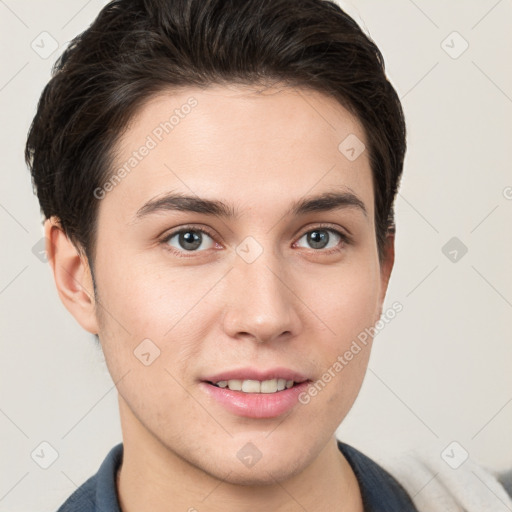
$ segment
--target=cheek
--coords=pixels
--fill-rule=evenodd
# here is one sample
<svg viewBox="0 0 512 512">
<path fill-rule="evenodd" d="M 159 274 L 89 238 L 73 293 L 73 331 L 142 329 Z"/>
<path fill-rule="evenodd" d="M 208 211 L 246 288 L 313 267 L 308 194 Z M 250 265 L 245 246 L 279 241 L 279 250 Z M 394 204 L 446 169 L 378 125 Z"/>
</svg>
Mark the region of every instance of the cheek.
<svg viewBox="0 0 512 512">
<path fill-rule="evenodd" d="M 341 268 L 339 273 L 333 273 L 331 278 L 317 276 L 317 287 L 307 287 L 305 295 L 311 303 L 311 308 L 322 321 L 324 331 L 321 336 L 316 336 L 315 355 L 321 357 L 321 374 L 317 389 L 332 410 L 338 410 L 338 421 L 347 413 L 359 390 L 366 371 L 371 349 L 372 339 L 368 334 L 368 328 L 372 327 L 377 319 L 379 304 L 379 284 L 378 280 L 379 266 L 366 263 L 358 268 L 351 268 L 349 272 Z M 323 293 L 318 293 L 320 283 Z"/>
<path fill-rule="evenodd" d="M 335 344 L 337 349 L 341 349 L 346 343 L 354 338 L 377 320 L 379 305 L 379 295 L 378 266 L 368 264 L 349 268 L 340 268 L 339 272 L 332 272 L 328 275 L 317 276 L 315 287 L 311 284 L 316 281 L 309 278 L 306 286 L 305 301 L 311 302 L 311 308 L 316 312 L 332 335 L 339 342 Z"/>
<path fill-rule="evenodd" d="M 101 291 L 101 298 L 108 307 L 110 315 L 109 321 L 114 320 L 126 327 L 126 331 L 130 332 L 135 337 L 162 339 L 193 307 L 205 292 L 214 282 L 210 276 L 195 276 L 176 268 L 163 268 L 159 265 L 146 262 L 134 255 L 129 263 L 123 264 L 122 260 L 115 265 L 109 265 L 108 271 L 102 272 L 98 277 L 98 287 Z"/>
<path fill-rule="evenodd" d="M 180 422 L 175 423 L 176 416 L 169 415 L 169 411 L 188 407 L 191 416 L 198 415 L 192 399 L 182 388 L 183 375 L 182 370 L 190 360 L 197 346 L 197 338 L 194 329 L 190 330 L 192 318 L 197 322 L 193 306 L 204 291 L 204 286 L 187 287 L 187 293 L 181 293 L 182 283 L 168 272 L 167 277 L 155 267 L 131 265 L 131 271 L 119 265 L 109 267 L 109 271 L 98 276 L 98 288 L 102 305 L 100 319 L 100 337 L 106 363 L 119 392 L 139 420 L 148 427 L 147 421 L 168 428 L 177 435 L 181 430 Z"/>
<path fill-rule="evenodd" d="M 204 297 L 218 280 L 218 276 L 210 270 L 195 271 L 165 267 L 160 264 L 139 263 L 134 255 L 129 265 L 122 265 L 122 260 L 113 258 L 119 264 L 98 266 L 97 282 L 100 302 L 99 313 L 100 337 L 107 364 L 114 379 L 120 379 L 129 369 L 130 380 L 136 376 L 142 387 L 151 386 L 153 381 L 159 385 L 169 384 L 169 388 L 177 387 L 176 383 L 165 369 L 178 372 L 176 377 L 181 379 L 183 370 L 201 349 L 201 341 L 214 323 L 217 308 Z M 152 361 L 150 366 L 144 367 L 144 359 Z M 155 388 L 153 396 L 159 396 L 160 390 Z"/>
</svg>

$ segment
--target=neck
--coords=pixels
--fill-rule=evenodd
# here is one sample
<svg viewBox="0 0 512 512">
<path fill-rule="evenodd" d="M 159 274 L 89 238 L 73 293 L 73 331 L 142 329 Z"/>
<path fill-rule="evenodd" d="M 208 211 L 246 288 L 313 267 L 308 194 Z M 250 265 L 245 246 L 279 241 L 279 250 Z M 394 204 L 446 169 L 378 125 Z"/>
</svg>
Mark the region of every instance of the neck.
<svg viewBox="0 0 512 512">
<path fill-rule="evenodd" d="M 318 512 L 328 510 L 343 512 L 363 512 L 362 500 L 357 480 L 350 466 L 338 448 L 333 436 L 309 466 L 288 478 L 263 485 L 239 485 L 229 482 L 229 474 L 222 480 L 185 460 L 163 444 L 137 422 L 123 422 L 123 462 L 117 476 L 117 491 L 122 512 L 175 512 L 179 511 L 200 512 L 232 512 L 247 509 L 256 512 L 272 510 L 278 512 Z"/>
</svg>

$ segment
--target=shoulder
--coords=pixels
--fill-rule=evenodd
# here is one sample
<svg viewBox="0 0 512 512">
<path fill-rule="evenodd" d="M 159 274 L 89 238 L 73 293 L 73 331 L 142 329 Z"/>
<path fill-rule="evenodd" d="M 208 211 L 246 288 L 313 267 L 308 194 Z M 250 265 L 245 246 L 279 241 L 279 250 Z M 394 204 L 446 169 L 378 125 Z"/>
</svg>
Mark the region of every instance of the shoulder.
<svg viewBox="0 0 512 512">
<path fill-rule="evenodd" d="M 402 512 L 418 512 L 409 495 L 399 482 L 387 471 L 374 461 L 355 448 L 338 440 L 338 446 L 352 468 L 357 478 L 362 496 L 365 512 L 390 512 L 398 510 Z"/>
<path fill-rule="evenodd" d="M 56 512 L 94 512 L 98 511 L 107 512 L 120 512 L 119 502 L 118 502 L 116 486 L 116 473 L 122 461 L 123 449 L 123 444 L 120 443 L 112 448 L 102 463 L 97 473 L 92 476 L 71 494 Z"/>
<path fill-rule="evenodd" d="M 506 477 L 495 472 L 473 460 L 459 443 L 453 442 L 447 447 L 440 446 L 438 441 L 396 454 L 381 461 L 387 470 L 414 496 L 414 503 L 419 510 L 426 512 L 436 512 L 440 510 L 447 512 L 458 512 L 462 510 L 469 512 L 480 512 L 484 510 L 512 510 L 512 501 L 506 490 Z"/>
<path fill-rule="evenodd" d="M 57 512 L 91 512 L 96 511 L 96 505 L 95 494 L 97 475 L 94 475 L 73 492 L 60 507 Z"/>
</svg>

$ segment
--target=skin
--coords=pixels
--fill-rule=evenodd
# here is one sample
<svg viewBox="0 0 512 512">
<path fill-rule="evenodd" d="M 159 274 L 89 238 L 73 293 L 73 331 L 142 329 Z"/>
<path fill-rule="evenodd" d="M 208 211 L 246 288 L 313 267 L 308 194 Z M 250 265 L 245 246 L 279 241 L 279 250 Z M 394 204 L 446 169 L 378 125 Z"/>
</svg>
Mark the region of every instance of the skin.
<svg viewBox="0 0 512 512">
<path fill-rule="evenodd" d="M 297 403 L 289 413 L 271 419 L 251 419 L 230 413 L 201 390 L 200 379 L 215 372 L 248 366 L 263 368 L 282 366 L 298 370 L 315 382 L 348 348 L 357 335 L 379 319 L 394 259 L 394 240 L 390 234 L 381 263 L 377 252 L 374 217 L 374 195 L 368 151 L 350 162 L 337 147 L 351 133 L 367 144 L 361 124 L 334 99 L 310 90 L 273 87 L 261 93 L 253 87 L 234 85 L 166 92 L 149 100 L 132 119 L 117 148 L 116 165 L 122 165 L 162 120 L 193 96 L 199 104 L 100 202 L 94 272 L 98 295 L 94 297 L 89 263 L 66 237 L 55 218 L 46 221 L 49 256 L 61 300 L 83 328 L 99 335 L 109 371 L 117 386 L 125 455 L 117 484 L 123 512 L 192 510 L 228 512 L 245 508 L 254 511 L 363 511 L 356 477 L 336 445 L 334 433 L 354 403 L 366 372 L 371 342 L 306 405 Z M 137 219 L 136 212 L 148 201 L 170 191 L 223 201 L 237 209 L 241 216 L 231 219 L 184 211 L 164 211 Z M 364 204 L 367 215 L 355 206 L 297 216 L 285 215 L 293 202 L 322 192 L 352 191 Z M 176 237 L 165 240 L 165 235 L 190 224 L 210 231 L 197 251 L 187 251 Z M 306 235 L 322 224 L 352 237 L 346 244 L 330 230 L 328 248 L 313 248 Z M 147 367 L 134 356 L 134 349 L 147 337 L 160 349 L 160 356 Z M 248 264 L 235 250 L 250 235 L 262 248 L 260 257 Z M 250 441 L 263 455 L 250 469 L 237 459 L 237 452 Z"/>
</svg>

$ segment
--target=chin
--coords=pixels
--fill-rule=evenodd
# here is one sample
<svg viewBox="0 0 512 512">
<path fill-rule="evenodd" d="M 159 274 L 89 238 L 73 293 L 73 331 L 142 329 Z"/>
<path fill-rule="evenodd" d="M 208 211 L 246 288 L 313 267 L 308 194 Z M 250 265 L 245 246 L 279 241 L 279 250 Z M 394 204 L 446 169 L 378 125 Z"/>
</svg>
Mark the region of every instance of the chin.
<svg viewBox="0 0 512 512">
<path fill-rule="evenodd" d="M 206 468 L 202 468 L 205 472 L 209 473 L 214 477 L 230 484 L 249 487 L 254 486 L 259 487 L 283 482 L 300 473 L 304 468 L 303 464 L 298 464 L 296 460 L 291 466 L 290 461 L 279 458 L 279 454 L 274 454 L 271 460 L 265 466 L 261 460 L 251 468 L 244 468 L 242 464 L 238 467 L 234 467 L 232 462 L 227 460 L 225 464 L 217 464 L 214 468 L 214 473 L 212 473 Z M 223 469 L 222 474 L 219 474 L 219 468 Z"/>
<path fill-rule="evenodd" d="M 298 442 L 293 446 L 289 446 L 285 449 L 267 444 L 262 440 L 259 444 L 262 448 L 260 453 L 254 446 L 244 441 L 242 450 L 223 447 L 219 449 L 220 453 L 210 452 L 208 458 L 203 458 L 198 465 L 200 469 L 215 478 L 234 485 L 251 486 L 258 486 L 271 485 L 277 482 L 282 482 L 298 474 L 306 468 L 311 461 L 308 450 L 304 449 L 303 443 Z M 251 460 L 251 455 L 255 457 Z M 247 461 L 243 460 L 247 457 Z"/>
</svg>

